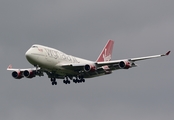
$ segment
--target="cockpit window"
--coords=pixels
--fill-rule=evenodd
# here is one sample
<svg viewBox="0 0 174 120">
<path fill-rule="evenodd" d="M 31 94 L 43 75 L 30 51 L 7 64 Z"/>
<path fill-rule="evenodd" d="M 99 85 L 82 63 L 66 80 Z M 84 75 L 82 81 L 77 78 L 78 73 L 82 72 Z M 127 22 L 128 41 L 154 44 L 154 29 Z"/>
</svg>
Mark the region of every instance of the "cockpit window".
<svg viewBox="0 0 174 120">
<path fill-rule="evenodd" d="M 33 44 L 32 48 L 38 48 L 38 46 L 34 46 Z"/>
</svg>

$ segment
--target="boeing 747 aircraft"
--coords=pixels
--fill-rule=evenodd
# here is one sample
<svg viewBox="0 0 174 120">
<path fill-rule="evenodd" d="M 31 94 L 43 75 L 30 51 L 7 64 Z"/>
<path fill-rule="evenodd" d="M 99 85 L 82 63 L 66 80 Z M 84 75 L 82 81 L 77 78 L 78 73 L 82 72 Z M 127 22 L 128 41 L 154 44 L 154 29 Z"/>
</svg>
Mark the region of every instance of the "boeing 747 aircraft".
<svg viewBox="0 0 174 120">
<path fill-rule="evenodd" d="M 114 41 L 110 39 L 107 43 L 99 56 L 96 61 L 91 61 L 76 57 L 69 55 L 66 54 L 60 51 L 53 48 L 48 47 L 41 45 L 36 44 L 31 46 L 31 47 L 25 54 L 26 58 L 34 67 L 35 68 L 20 69 L 16 69 L 12 68 L 12 64 L 8 66 L 7 70 L 13 71 L 12 76 L 16 79 L 20 79 L 24 77 L 28 78 L 32 78 L 38 76 L 44 76 L 44 73 L 46 73 L 50 79 L 52 84 L 53 85 L 57 85 L 57 83 L 56 79 L 63 79 L 63 83 L 68 84 L 70 84 L 70 81 L 74 81 L 72 82 L 77 83 L 85 82 L 85 78 L 90 78 L 105 75 L 111 74 L 113 70 L 123 69 L 127 69 L 138 66 L 134 63 L 137 61 L 143 60 L 160 57 L 166 56 L 170 54 L 170 50 L 165 54 L 157 55 L 142 57 L 126 59 L 118 60 L 111 60 Z"/>
</svg>

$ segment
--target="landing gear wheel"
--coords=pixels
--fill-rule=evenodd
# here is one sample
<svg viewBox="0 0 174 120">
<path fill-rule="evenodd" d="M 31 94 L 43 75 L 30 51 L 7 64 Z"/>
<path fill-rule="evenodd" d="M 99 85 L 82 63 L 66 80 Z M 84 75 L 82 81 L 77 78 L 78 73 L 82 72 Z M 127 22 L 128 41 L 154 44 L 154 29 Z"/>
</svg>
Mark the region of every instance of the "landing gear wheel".
<svg viewBox="0 0 174 120">
<path fill-rule="evenodd" d="M 52 85 L 57 85 L 57 82 L 52 82 Z"/>
<path fill-rule="evenodd" d="M 52 78 L 50 79 L 52 83 L 52 85 L 57 85 L 56 78 Z"/>
<path fill-rule="evenodd" d="M 82 79 L 82 82 L 85 82 L 85 79 Z"/>
<path fill-rule="evenodd" d="M 68 80 L 63 80 L 63 83 L 68 84 L 70 84 L 70 81 Z"/>
<path fill-rule="evenodd" d="M 73 82 L 76 83 L 77 83 L 77 79 L 73 79 Z"/>
<path fill-rule="evenodd" d="M 54 82 L 52 82 L 52 85 L 54 85 Z"/>
<path fill-rule="evenodd" d="M 63 83 L 66 84 L 67 84 L 65 79 L 64 81 L 63 79 Z"/>
</svg>

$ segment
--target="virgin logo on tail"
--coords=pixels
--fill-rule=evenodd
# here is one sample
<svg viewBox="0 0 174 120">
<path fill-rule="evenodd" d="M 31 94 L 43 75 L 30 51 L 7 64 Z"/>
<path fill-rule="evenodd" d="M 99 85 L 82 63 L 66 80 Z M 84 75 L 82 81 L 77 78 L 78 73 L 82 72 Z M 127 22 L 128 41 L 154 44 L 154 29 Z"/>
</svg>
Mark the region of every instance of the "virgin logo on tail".
<svg viewBox="0 0 174 120">
<path fill-rule="evenodd" d="M 110 61 L 111 59 L 111 54 L 108 54 L 107 56 L 107 49 L 105 49 L 105 54 L 104 52 L 103 57 L 104 61 Z"/>
<path fill-rule="evenodd" d="M 100 62 L 109 61 L 111 60 L 113 47 L 114 41 L 113 40 L 109 40 L 105 46 L 103 50 L 96 61 L 96 62 Z"/>
</svg>

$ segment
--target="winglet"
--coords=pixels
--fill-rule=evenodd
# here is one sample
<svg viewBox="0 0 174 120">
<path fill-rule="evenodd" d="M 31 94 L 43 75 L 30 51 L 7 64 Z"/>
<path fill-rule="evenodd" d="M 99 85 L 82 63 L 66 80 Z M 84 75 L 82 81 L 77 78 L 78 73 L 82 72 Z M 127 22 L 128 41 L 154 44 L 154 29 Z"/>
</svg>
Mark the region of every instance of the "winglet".
<svg viewBox="0 0 174 120">
<path fill-rule="evenodd" d="M 7 68 L 7 70 L 10 69 L 12 69 L 12 65 L 10 64 Z"/>
<path fill-rule="evenodd" d="M 169 55 L 171 51 L 168 51 L 165 55 L 167 55 L 165 56 Z"/>
<path fill-rule="evenodd" d="M 165 54 L 160 55 L 162 56 L 168 56 L 169 55 L 171 51 L 169 51 Z"/>
</svg>

